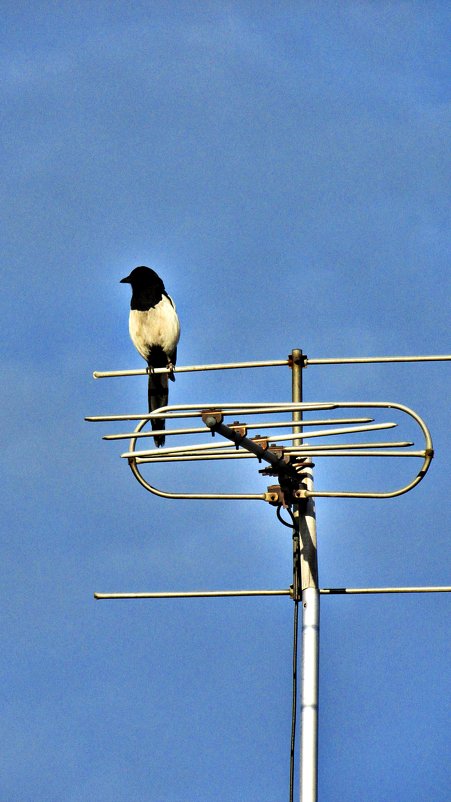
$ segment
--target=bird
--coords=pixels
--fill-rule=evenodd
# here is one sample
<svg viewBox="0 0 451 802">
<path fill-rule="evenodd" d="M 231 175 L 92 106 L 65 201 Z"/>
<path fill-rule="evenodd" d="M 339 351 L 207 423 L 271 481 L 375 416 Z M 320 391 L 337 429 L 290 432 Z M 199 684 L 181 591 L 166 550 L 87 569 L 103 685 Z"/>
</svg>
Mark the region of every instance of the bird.
<svg viewBox="0 0 451 802">
<path fill-rule="evenodd" d="M 178 342 L 180 335 L 180 324 L 173 299 L 167 293 L 162 279 L 154 270 L 146 266 L 142 265 L 133 269 L 128 276 L 121 279 L 119 283 L 127 283 L 131 285 L 132 293 L 130 305 L 129 326 L 130 337 L 136 349 L 148 364 L 148 401 L 149 413 L 168 404 L 168 378 L 175 382 L 173 369 L 176 364 Z M 165 428 L 165 419 L 151 419 L 152 430 Z M 157 447 L 164 446 L 165 435 L 156 435 L 154 440 Z M 154 373 L 154 368 L 169 367 L 169 373 Z"/>
</svg>

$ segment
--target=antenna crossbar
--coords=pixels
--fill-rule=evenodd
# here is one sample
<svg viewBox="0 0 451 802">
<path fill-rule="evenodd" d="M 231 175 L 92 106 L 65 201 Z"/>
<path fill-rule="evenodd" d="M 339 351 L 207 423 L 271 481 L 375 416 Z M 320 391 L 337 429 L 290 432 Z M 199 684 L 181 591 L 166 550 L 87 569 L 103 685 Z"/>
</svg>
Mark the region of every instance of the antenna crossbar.
<svg viewBox="0 0 451 802">
<path fill-rule="evenodd" d="M 376 363 L 396 363 L 450 361 L 451 355 L 408 355 L 406 356 L 392 356 L 315 358 L 303 357 L 303 366 L 319 365 L 371 364 Z M 282 360 L 250 361 L 244 362 L 220 363 L 185 366 L 177 366 L 170 369 L 166 368 L 154 368 L 153 373 L 165 373 L 172 372 L 177 373 L 219 370 L 291 366 L 292 362 L 289 358 Z M 96 379 L 148 375 L 148 370 L 145 368 L 137 369 L 113 371 L 94 371 L 92 376 Z"/>
<path fill-rule="evenodd" d="M 94 593 L 94 599 L 99 600 L 155 599 L 207 598 L 274 596 L 292 596 L 294 590 L 290 589 L 235 590 L 163 592 Z M 396 587 L 339 588 L 320 588 L 319 593 L 323 595 L 354 595 L 422 593 L 438 593 L 451 592 L 451 586 L 394 586 Z"/>
</svg>

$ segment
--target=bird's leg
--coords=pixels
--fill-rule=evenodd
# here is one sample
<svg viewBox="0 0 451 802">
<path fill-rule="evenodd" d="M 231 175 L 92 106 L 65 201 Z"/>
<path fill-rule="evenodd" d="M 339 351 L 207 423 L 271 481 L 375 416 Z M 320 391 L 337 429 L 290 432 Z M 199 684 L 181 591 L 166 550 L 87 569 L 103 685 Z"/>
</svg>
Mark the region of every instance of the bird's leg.
<svg viewBox="0 0 451 802">
<path fill-rule="evenodd" d="M 173 365 L 172 361 L 168 361 L 167 365 L 168 373 L 168 378 L 173 381 L 175 381 L 174 370 L 174 363 Z"/>
</svg>

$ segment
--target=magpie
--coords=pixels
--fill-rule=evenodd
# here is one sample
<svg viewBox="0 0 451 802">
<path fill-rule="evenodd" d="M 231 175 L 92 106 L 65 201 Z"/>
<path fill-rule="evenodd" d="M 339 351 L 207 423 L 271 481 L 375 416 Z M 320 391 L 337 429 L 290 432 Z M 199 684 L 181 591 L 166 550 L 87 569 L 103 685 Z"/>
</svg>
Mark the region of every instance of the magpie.
<svg viewBox="0 0 451 802">
<path fill-rule="evenodd" d="M 148 383 L 148 404 L 150 412 L 168 404 L 168 378 L 175 382 L 173 368 L 176 363 L 177 349 L 180 333 L 180 325 L 173 300 L 167 293 L 163 282 L 156 272 L 147 266 L 138 266 L 131 271 L 130 275 L 121 279 L 119 283 L 130 283 L 132 291 L 129 320 L 129 331 L 132 342 L 142 357 L 147 361 L 149 374 Z M 165 419 L 151 419 L 152 430 L 165 428 Z M 154 439 L 157 447 L 164 445 L 165 435 L 157 435 Z M 167 366 L 169 373 L 154 373 L 153 369 Z"/>
</svg>

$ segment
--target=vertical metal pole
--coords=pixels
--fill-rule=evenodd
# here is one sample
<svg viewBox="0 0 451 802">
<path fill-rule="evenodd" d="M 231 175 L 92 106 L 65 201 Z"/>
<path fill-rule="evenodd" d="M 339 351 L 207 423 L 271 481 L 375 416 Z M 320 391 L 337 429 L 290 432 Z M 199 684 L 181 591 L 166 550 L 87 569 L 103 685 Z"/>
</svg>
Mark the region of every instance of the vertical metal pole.
<svg viewBox="0 0 451 802">
<path fill-rule="evenodd" d="M 293 532 L 293 598 L 296 602 L 300 601 L 302 592 L 301 587 L 300 552 L 300 528 L 299 524 L 300 510 L 299 505 L 295 504 L 293 510 L 296 525 Z M 301 403 L 303 394 L 302 385 L 303 376 L 302 371 L 303 355 L 301 349 L 293 349 L 291 356 L 292 360 L 292 399 L 293 403 Z M 301 433 L 302 410 L 297 410 L 293 412 L 293 420 L 299 421 L 299 424 L 293 426 L 293 434 Z M 301 445 L 303 440 L 296 438 L 292 441 L 294 446 Z"/>
<path fill-rule="evenodd" d="M 317 802 L 318 750 L 318 684 L 319 662 L 319 601 L 315 507 L 313 499 L 308 499 L 295 506 L 294 513 L 301 544 L 300 573 L 300 580 L 302 591 L 302 659 L 301 686 L 301 744 L 300 767 L 300 802 Z M 303 356 L 301 349 L 292 349 L 292 402 L 303 402 L 302 386 Z M 306 472 L 305 483 L 308 489 L 313 489 L 313 474 L 310 467 Z M 302 421 L 302 412 L 294 412 L 294 419 Z M 302 431 L 302 425 L 293 427 L 294 433 Z M 294 599 L 296 587 L 294 583 L 293 588 Z"/>
</svg>

